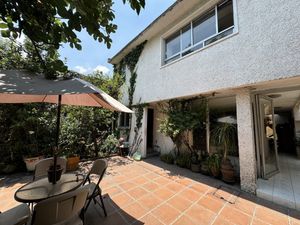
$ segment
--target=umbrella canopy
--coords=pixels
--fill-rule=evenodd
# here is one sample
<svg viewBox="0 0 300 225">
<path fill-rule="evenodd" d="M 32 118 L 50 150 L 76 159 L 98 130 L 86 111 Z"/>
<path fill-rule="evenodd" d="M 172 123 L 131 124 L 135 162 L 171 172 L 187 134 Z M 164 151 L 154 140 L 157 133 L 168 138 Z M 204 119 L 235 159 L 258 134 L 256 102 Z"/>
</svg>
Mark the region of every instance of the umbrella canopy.
<svg viewBox="0 0 300 225">
<path fill-rule="evenodd" d="M 39 102 L 54 103 L 58 104 L 58 96 L 61 95 L 61 104 L 83 106 L 102 107 L 114 111 L 132 113 L 134 112 L 98 88 L 91 84 L 78 78 L 67 79 L 49 80 L 45 79 L 43 75 L 38 75 L 24 71 L 10 70 L 0 70 L 0 103 L 35 103 Z"/>
<path fill-rule="evenodd" d="M 78 78 L 50 80 L 45 79 L 43 75 L 30 73 L 25 71 L 13 70 L 0 70 L 0 103 L 35 103 L 42 102 L 58 104 L 56 131 L 56 148 L 58 151 L 59 145 L 59 131 L 60 123 L 61 105 L 63 104 L 68 105 L 102 107 L 114 111 L 132 113 L 134 112 L 95 86 Z M 56 184 L 56 176 L 57 154 L 54 150 L 54 177 L 52 182 Z"/>
</svg>

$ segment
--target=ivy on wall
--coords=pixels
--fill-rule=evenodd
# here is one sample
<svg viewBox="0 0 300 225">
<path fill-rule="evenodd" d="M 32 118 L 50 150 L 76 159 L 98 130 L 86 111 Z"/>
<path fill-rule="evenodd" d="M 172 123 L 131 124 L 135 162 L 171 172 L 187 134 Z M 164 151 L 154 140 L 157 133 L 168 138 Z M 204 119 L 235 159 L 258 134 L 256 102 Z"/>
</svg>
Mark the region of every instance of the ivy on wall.
<svg viewBox="0 0 300 225">
<path fill-rule="evenodd" d="M 144 41 L 144 42 L 140 44 L 136 47 L 121 60 L 118 65 L 114 65 L 114 72 L 117 73 L 121 74 L 122 77 L 125 82 L 125 71 L 126 67 L 129 69 L 130 75 L 128 91 L 129 107 L 130 109 L 132 106 L 133 100 L 133 96 L 135 91 L 137 74 L 135 70 L 135 68 L 138 62 L 140 56 L 142 52 L 147 41 Z"/>
<path fill-rule="evenodd" d="M 124 83 L 126 79 L 126 67 L 127 67 L 130 73 L 128 92 L 128 97 L 129 103 L 128 108 L 132 108 L 134 92 L 135 92 L 137 75 L 135 69 L 138 62 L 141 54 L 147 41 L 143 42 L 137 46 L 120 61 L 118 65 L 114 65 L 114 71 L 116 74 L 120 74 L 123 80 Z M 139 135 L 139 129 L 140 129 L 142 125 L 143 113 L 143 108 L 147 105 L 145 104 L 139 104 L 135 106 L 136 118 L 136 126 L 134 130 L 135 132 L 135 136 L 133 140 L 132 148 L 130 152 L 133 153 L 139 148 L 139 144 L 140 144 L 142 140 L 140 136 Z M 128 139 L 129 140 L 130 129 L 126 131 L 128 132 L 127 140 Z"/>
</svg>

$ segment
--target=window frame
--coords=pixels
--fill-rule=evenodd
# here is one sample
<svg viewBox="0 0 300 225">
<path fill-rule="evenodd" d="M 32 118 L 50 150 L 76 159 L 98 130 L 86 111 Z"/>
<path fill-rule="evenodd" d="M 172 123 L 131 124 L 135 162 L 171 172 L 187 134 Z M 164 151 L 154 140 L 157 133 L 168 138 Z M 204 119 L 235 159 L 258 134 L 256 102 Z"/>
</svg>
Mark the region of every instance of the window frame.
<svg viewBox="0 0 300 225">
<path fill-rule="evenodd" d="M 130 127 L 131 119 L 130 113 L 121 112 L 119 113 L 118 122 L 118 128 L 127 129 L 131 128 Z M 122 115 L 124 115 L 124 119 L 123 120 L 124 124 L 121 124 L 121 119 Z M 127 117 L 128 119 L 128 126 L 126 123 L 127 121 Z"/>
<path fill-rule="evenodd" d="M 162 41 L 162 56 L 161 58 L 162 66 L 168 65 L 173 62 L 181 59 L 186 56 L 190 55 L 195 52 L 197 52 L 221 40 L 238 32 L 237 27 L 237 17 L 236 0 L 232 0 L 233 20 L 233 25 L 219 32 L 218 21 L 218 6 L 223 4 L 228 0 L 224 0 L 218 2 L 212 6 L 209 7 L 205 10 L 200 13 L 198 11 L 188 18 L 188 22 L 181 24 L 179 30 L 178 27 L 175 31 L 169 32 L 165 32 L 168 34 L 163 35 L 161 39 Z M 205 16 L 205 15 L 210 13 L 214 10 L 215 19 L 216 33 L 210 36 L 195 44 L 193 38 L 193 22 L 198 19 Z M 165 53 L 166 51 L 166 39 L 167 39 L 178 31 L 180 32 L 180 51 L 167 58 Z M 181 36 L 182 34 L 182 30 L 188 25 L 190 25 L 191 39 L 191 46 L 183 50 L 182 49 L 182 40 Z M 208 41 L 216 37 L 216 41 L 208 42 Z M 222 37 L 223 34 L 229 31 L 230 33 Z M 185 53 L 193 49 L 193 48 L 197 48 L 196 49 L 186 54 Z M 222 38 L 218 38 L 219 35 Z"/>
</svg>

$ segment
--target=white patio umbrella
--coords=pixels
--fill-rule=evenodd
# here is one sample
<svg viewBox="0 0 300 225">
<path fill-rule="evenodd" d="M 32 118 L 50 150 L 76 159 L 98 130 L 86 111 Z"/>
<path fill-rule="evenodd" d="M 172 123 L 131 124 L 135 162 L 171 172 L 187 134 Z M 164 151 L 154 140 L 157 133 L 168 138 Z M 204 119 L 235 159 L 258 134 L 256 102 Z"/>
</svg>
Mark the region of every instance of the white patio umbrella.
<svg viewBox="0 0 300 225">
<path fill-rule="evenodd" d="M 17 70 L 0 70 L 0 103 L 36 103 L 41 102 L 58 104 L 57 117 L 56 146 L 58 150 L 59 137 L 60 119 L 61 105 L 88 106 L 105 108 L 114 111 L 132 113 L 134 112 L 95 86 L 78 78 L 50 80 L 45 79 L 43 75 Z M 58 155 L 54 154 L 54 168 L 56 168 L 57 156 Z"/>
</svg>

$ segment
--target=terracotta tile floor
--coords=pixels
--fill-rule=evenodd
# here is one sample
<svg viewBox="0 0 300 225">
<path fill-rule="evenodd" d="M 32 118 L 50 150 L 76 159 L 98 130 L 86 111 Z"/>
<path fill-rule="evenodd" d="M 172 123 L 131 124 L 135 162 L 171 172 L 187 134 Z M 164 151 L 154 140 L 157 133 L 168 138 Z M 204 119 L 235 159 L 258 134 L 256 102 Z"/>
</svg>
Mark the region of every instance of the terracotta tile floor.
<svg viewBox="0 0 300 225">
<path fill-rule="evenodd" d="M 169 165 L 162 162 L 157 158 L 151 158 L 144 161 L 136 162 L 125 158 L 117 157 L 109 158 L 109 167 L 106 174 L 101 183 L 103 191 L 105 204 L 108 212 L 108 217 L 104 217 L 102 210 L 98 205 L 92 204 L 86 214 L 86 225 L 96 225 L 109 224 L 113 225 L 142 224 L 156 225 L 167 224 L 185 225 L 192 224 L 218 224 L 222 225 L 229 224 L 277 224 L 300 225 L 300 212 L 279 206 L 246 193 L 239 190 L 238 186 L 229 186 L 218 180 L 180 168 L 174 165 Z M 31 174 L 16 174 L 9 176 L 0 178 L 0 211 L 4 211 L 15 206 L 19 203 L 14 200 L 14 193 L 18 188 L 31 180 Z M 80 172 L 87 172 L 92 162 L 86 162 L 81 164 Z"/>
</svg>

